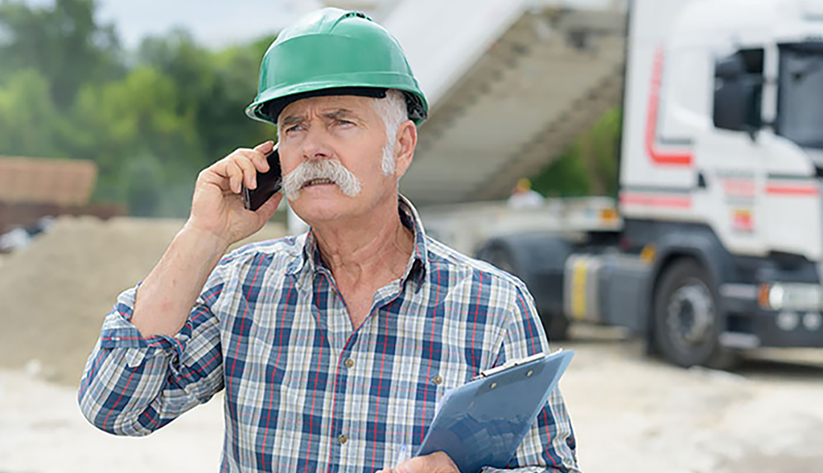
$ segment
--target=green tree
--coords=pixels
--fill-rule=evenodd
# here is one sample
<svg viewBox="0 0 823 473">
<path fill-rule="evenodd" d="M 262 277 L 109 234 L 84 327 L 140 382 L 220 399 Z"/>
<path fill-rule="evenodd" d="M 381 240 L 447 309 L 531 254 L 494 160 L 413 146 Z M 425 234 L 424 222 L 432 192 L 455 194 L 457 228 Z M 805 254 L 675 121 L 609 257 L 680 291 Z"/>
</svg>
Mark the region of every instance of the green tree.
<svg viewBox="0 0 823 473">
<path fill-rule="evenodd" d="M 620 108 L 613 108 L 605 113 L 600 119 L 553 162 L 533 179 L 533 188 L 544 195 L 555 197 L 568 197 L 592 195 L 615 196 L 617 192 L 618 176 L 618 167 L 617 158 L 619 151 L 622 113 Z"/>
<path fill-rule="evenodd" d="M 124 184 L 123 192 L 131 215 L 145 217 L 159 215 L 163 191 L 166 178 L 162 165 L 155 156 L 147 155 L 140 155 L 124 163 L 119 177 Z"/>
<path fill-rule="evenodd" d="M 181 113 L 178 104 L 178 86 L 170 79 L 152 67 L 138 67 L 122 80 L 108 83 L 102 87 L 86 86 L 80 92 L 73 112 L 75 128 L 71 140 L 72 155 L 83 154 L 97 162 L 100 172 L 95 197 L 99 199 L 124 201 L 127 184 L 122 182 L 121 168 L 141 156 L 154 156 L 162 167 L 165 180 L 172 180 L 178 176 L 196 174 L 196 163 L 200 160 L 203 153 L 198 141 L 194 113 Z"/>
<path fill-rule="evenodd" d="M 572 149 L 563 153 L 539 175 L 533 179 L 533 189 L 547 197 L 568 197 L 585 196 L 589 194 L 590 182 L 587 171 L 577 152 Z"/>
<path fill-rule="evenodd" d="M 5 85 L 0 85 L 0 154 L 45 157 L 67 157 L 67 153 L 59 145 L 62 132 L 65 124 L 57 112 L 49 94 L 49 85 L 46 79 L 37 71 L 29 69 L 17 71 L 8 74 Z"/>
<path fill-rule="evenodd" d="M 256 93 L 259 64 L 263 54 L 273 40 L 273 37 L 264 37 L 247 45 L 230 47 L 215 53 L 197 45 L 185 31 L 176 30 L 163 37 L 146 38 L 141 44 L 138 56 L 141 63 L 156 68 L 172 79 L 178 86 L 180 112 L 195 113 L 197 131 L 205 154 L 197 166 L 205 167 L 239 147 L 251 147 L 273 137 L 274 129 L 270 126 L 251 121 L 243 113 L 244 109 L 252 100 Z"/>
<path fill-rule="evenodd" d="M 255 97 L 260 59 L 274 38 L 270 37 L 213 52 L 199 45 L 186 31 L 178 29 L 161 36 L 146 38 L 133 56 L 124 55 L 114 28 L 95 21 L 96 0 L 54 0 L 47 4 L 30 5 L 24 0 L 0 0 L 0 154 L 93 159 L 98 165 L 98 182 L 92 199 L 126 203 L 135 215 L 186 215 L 197 172 L 238 147 L 250 147 L 275 136 L 272 126 L 253 122 L 244 115 L 244 108 Z"/>
<path fill-rule="evenodd" d="M 0 0 L 0 65 L 0 81 L 5 81 L 14 70 L 33 69 L 41 73 L 47 80 L 51 96 L 59 111 L 70 107 L 78 90 L 85 84 L 91 82 L 97 83 L 120 76 L 124 68 L 120 61 L 121 49 L 113 25 L 98 25 L 94 18 L 95 0 L 55 0 L 53 4 L 42 6 L 31 6 L 20 0 Z"/>
<path fill-rule="evenodd" d="M 273 37 L 264 37 L 246 45 L 227 48 L 214 54 L 212 61 L 215 71 L 215 87 L 210 98 L 202 103 L 198 119 L 200 134 L 203 138 L 210 153 L 218 158 L 225 155 L 238 147 L 251 147 L 270 139 L 276 140 L 276 134 L 273 126 L 250 120 L 244 113 L 245 108 L 254 98 L 257 92 L 258 78 L 260 62 L 266 50 L 274 39 Z"/>
</svg>

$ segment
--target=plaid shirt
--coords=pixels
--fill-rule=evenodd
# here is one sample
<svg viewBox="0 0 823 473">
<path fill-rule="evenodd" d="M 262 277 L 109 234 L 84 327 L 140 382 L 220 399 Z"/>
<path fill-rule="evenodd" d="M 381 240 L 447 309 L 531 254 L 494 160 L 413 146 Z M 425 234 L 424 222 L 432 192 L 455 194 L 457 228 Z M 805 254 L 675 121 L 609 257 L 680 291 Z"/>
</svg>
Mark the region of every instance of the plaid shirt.
<svg viewBox="0 0 823 473">
<path fill-rule="evenodd" d="M 414 250 L 402 277 L 376 291 L 371 312 L 361 327 L 354 327 L 330 271 L 324 264 L 311 234 L 248 245 L 224 257 L 212 273 L 182 330 L 175 337 L 161 336 L 143 337 L 130 322 L 137 288 L 124 291 L 105 320 L 100 338 L 88 360 L 79 390 L 79 402 L 84 415 L 98 428 L 119 435 L 147 435 L 224 389 L 225 434 L 220 472 L 310 471 L 315 472 L 370 472 L 395 465 L 404 444 L 413 449 L 421 444 L 444 392 L 470 380 L 481 370 L 549 349 L 548 344 L 527 289 L 521 281 L 486 264 L 469 258 L 427 237 L 412 205 L 401 196 L 399 208 L 403 222 L 415 232 Z M 508 467 L 531 471 L 577 471 L 574 434 L 561 395 L 555 390 Z"/>
</svg>

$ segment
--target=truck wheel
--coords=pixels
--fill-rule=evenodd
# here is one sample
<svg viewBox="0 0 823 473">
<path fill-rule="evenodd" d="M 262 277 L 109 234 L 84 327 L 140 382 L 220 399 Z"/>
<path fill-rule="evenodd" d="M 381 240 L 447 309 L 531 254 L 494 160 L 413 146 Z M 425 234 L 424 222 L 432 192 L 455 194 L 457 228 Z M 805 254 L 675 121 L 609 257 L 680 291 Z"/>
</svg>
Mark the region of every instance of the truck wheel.
<svg viewBox="0 0 823 473">
<path fill-rule="evenodd" d="M 655 291 L 654 308 L 654 342 L 659 352 L 669 361 L 681 367 L 690 367 L 696 365 L 702 365 L 720 369 L 729 367 L 733 361 L 731 355 L 719 345 L 719 335 L 722 329 L 722 322 L 717 304 L 718 297 L 707 273 L 695 260 L 683 259 L 675 262 L 665 270 Z"/>
</svg>

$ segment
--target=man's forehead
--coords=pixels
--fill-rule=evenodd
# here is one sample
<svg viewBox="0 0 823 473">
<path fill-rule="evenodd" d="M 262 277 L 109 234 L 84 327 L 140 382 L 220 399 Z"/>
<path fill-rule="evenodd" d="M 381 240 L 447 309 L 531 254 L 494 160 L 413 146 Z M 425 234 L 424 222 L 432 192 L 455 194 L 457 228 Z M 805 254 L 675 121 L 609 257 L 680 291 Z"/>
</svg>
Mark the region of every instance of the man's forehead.
<svg viewBox="0 0 823 473">
<path fill-rule="evenodd" d="M 335 95 L 329 96 L 312 97 L 301 99 L 291 103 L 284 108 L 280 115 L 281 119 L 286 119 L 290 117 L 303 116 L 311 112 L 324 114 L 337 112 L 360 115 L 372 109 L 369 101 L 373 98 L 349 95 Z"/>
</svg>

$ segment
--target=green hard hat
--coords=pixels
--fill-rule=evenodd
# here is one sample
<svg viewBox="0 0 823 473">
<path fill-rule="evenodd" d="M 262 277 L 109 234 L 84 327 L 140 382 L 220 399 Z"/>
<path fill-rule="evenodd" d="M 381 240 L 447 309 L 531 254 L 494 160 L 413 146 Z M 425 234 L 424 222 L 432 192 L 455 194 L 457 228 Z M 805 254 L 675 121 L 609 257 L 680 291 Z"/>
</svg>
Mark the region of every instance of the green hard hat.
<svg viewBox="0 0 823 473">
<path fill-rule="evenodd" d="M 384 97 L 387 89 L 395 89 L 404 92 L 410 120 L 418 124 L 426 118 L 428 110 L 427 101 L 414 76 L 399 42 L 387 31 L 363 13 L 332 8 L 325 8 L 308 15 L 282 31 L 266 52 L 261 65 L 258 93 L 254 101 L 245 111 L 250 118 L 276 125 L 279 114 L 289 103 L 303 98 L 325 95 L 356 95 L 374 97 Z"/>
</svg>

